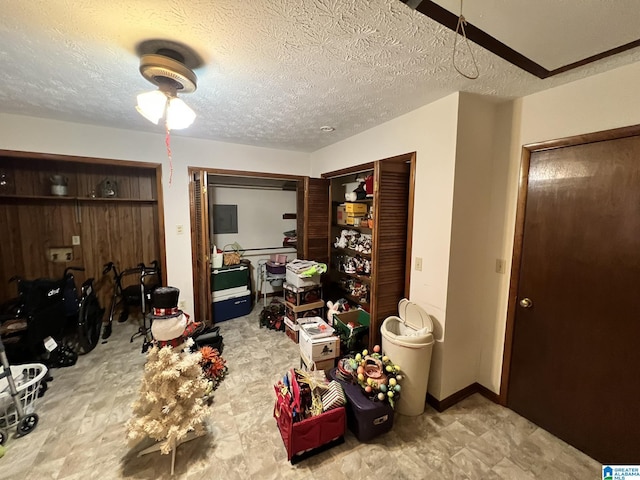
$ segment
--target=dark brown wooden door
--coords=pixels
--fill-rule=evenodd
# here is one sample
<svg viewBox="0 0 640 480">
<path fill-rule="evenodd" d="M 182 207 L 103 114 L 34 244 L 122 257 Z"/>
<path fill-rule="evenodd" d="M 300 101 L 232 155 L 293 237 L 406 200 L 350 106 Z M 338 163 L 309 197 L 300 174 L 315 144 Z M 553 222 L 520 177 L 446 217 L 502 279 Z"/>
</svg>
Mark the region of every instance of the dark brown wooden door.
<svg viewBox="0 0 640 480">
<path fill-rule="evenodd" d="M 306 177 L 303 185 L 298 184 L 297 196 L 297 213 L 298 257 L 328 264 L 329 252 L 328 234 L 329 230 L 329 180 Z"/>
<path fill-rule="evenodd" d="M 190 181 L 191 211 L 192 215 L 191 226 L 192 250 L 197 253 L 193 256 L 193 280 L 195 317 L 197 321 L 204 322 L 210 326 L 213 322 L 211 308 L 212 299 L 210 278 L 211 274 L 210 261 L 209 222 L 207 192 L 207 174 L 203 171 L 192 171 Z"/>
<path fill-rule="evenodd" d="M 633 136 L 531 153 L 518 290 L 507 404 L 512 409 L 601 462 L 631 464 L 640 464 L 640 304 L 638 292 L 640 285 L 640 136 Z"/>
</svg>

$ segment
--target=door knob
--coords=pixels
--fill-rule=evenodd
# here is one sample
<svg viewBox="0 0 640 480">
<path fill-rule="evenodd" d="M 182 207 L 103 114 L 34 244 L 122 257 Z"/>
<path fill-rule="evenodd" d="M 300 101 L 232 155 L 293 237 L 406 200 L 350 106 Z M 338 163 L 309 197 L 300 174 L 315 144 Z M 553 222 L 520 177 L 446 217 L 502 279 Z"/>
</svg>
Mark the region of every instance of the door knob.
<svg viewBox="0 0 640 480">
<path fill-rule="evenodd" d="M 522 298 L 519 303 L 521 307 L 526 308 L 531 308 L 533 304 L 532 300 L 528 298 Z"/>
</svg>

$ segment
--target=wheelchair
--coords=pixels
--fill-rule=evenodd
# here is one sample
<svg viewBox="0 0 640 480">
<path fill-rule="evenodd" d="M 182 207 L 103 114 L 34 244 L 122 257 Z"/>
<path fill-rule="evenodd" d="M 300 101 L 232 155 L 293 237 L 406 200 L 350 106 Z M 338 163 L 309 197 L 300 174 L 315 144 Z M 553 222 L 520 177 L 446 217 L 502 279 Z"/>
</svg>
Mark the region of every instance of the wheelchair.
<svg viewBox="0 0 640 480">
<path fill-rule="evenodd" d="M 34 280 L 25 280 L 19 277 L 14 277 L 9 281 L 17 284 L 18 296 L 3 306 L 0 316 L 0 336 L 6 347 L 7 355 L 13 363 L 29 361 L 40 361 L 53 367 L 68 366 L 74 363 L 78 353 L 85 354 L 93 350 L 99 341 L 101 321 L 104 311 L 100 306 L 93 288 L 93 278 L 88 279 L 82 284 L 79 296 L 72 271 L 85 271 L 80 267 L 67 267 L 60 279 L 41 278 Z M 44 341 L 49 337 L 53 338 L 59 346 L 49 354 L 44 347 Z"/>
<path fill-rule="evenodd" d="M 149 267 L 142 262 L 135 267 L 119 271 L 113 261 L 104 265 L 103 276 L 112 271 L 114 278 L 114 289 L 108 321 L 103 327 L 102 339 L 106 340 L 111 336 L 113 321 L 116 310 L 120 306 L 120 312 L 117 322 L 122 323 L 128 320 L 130 312 L 130 307 L 138 307 L 143 317 L 143 324 L 130 340 L 131 343 L 136 337 L 141 336 L 148 340 L 150 328 L 146 322 L 147 312 L 151 304 L 151 296 L 153 291 L 162 285 L 159 261 L 154 260 Z"/>
</svg>

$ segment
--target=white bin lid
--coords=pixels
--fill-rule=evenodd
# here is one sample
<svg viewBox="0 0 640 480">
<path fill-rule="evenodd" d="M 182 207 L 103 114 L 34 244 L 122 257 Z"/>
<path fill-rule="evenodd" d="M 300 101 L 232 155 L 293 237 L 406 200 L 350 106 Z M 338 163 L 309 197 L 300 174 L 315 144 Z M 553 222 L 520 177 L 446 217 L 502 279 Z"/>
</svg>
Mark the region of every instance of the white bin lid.
<svg viewBox="0 0 640 480">
<path fill-rule="evenodd" d="M 399 316 L 391 316 L 386 318 L 381 327 L 381 332 L 383 339 L 383 350 L 387 350 L 385 347 L 385 340 L 393 344 L 415 349 L 421 349 L 432 345 L 434 341 L 433 336 L 433 324 L 431 319 L 427 312 L 418 305 L 403 298 L 399 303 Z"/>
<path fill-rule="evenodd" d="M 425 333 L 433 333 L 433 323 L 431 318 L 425 310 L 417 304 L 404 298 L 399 301 L 398 308 L 399 316 L 406 325 L 416 330 L 421 330 L 426 329 Z"/>
</svg>

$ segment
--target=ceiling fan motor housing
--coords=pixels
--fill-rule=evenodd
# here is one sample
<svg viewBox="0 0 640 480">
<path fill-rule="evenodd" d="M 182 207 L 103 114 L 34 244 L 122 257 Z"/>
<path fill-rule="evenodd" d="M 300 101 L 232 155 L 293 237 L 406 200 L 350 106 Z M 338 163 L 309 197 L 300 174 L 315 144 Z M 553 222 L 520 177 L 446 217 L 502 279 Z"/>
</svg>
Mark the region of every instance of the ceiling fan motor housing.
<svg viewBox="0 0 640 480">
<path fill-rule="evenodd" d="M 197 78 L 194 72 L 179 61 L 164 55 L 156 54 L 146 54 L 141 56 L 139 70 L 143 77 L 153 84 L 163 89 L 174 90 L 179 93 L 191 93 L 195 91 L 197 87 Z"/>
</svg>

